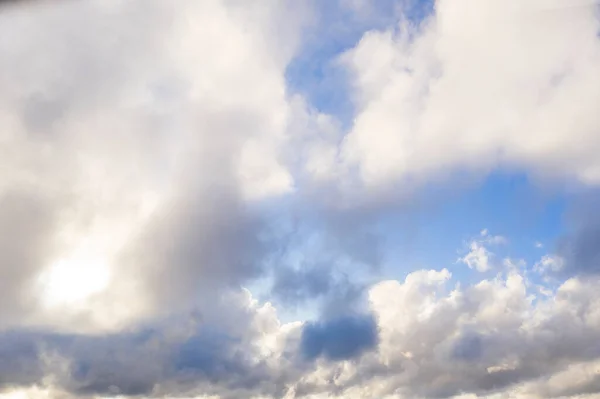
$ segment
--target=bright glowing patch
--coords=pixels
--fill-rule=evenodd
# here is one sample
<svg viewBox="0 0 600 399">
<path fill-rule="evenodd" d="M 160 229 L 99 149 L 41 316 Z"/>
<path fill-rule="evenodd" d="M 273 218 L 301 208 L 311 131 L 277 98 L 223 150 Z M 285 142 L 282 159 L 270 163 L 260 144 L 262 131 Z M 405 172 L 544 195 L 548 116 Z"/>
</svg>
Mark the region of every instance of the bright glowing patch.
<svg viewBox="0 0 600 399">
<path fill-rule="evenodd" d="M 19 389 L 7 391 L 0 393 L 0 399 L 50 399 L 56 397 L 51 390 L 34 386 L 29 388 Z"/>
<path fill-rule="evenodd" d="M 74 257 L 61 259 L 50 266 L 47 271 L 42 274 L 41 279 L 43 293 L 41 298 L 48 307 L 65 306 L 71 306 L 79 304 L 87 299 L 91 296 L 104 290 L 108 285 L 110 278 L 110 272 L 107 264 L 103 260 L 98 258 Z"/>
</svg>

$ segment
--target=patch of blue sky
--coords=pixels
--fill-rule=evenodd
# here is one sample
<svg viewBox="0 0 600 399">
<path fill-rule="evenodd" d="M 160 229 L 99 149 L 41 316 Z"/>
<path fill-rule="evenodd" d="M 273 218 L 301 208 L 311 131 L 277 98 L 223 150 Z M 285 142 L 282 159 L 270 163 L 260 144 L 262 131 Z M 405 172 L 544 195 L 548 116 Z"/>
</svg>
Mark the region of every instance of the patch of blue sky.
<svg viewBox="0 0 600 399">
<path fill-rule="evenodd" d="M 275 283 L 275 269 L 286 268 L 297 270 L 314 266 L 320 259 L 314 259 L 320 245 L 324 244 L 319 236 L 320 229 L 314 225 L 315 217 L 299 208 L 296 203 L 293 195 L 261 203 L 258 210 L 269 222 L 263 233 L 265 242 L 272 247 L 268 249 L 269 255 L 264 261 L 263 267 L 266 271 L 261 277 L 248 283 L 246 287 L 260 303 L 270 302 L 277 308 L 279 319 L 284 323 L 300 320 L 317 320 L 320 310 L 320 298 L 312 298 L 296 303 L 287 303 L 274 295 L 272 290 Z"/>
<path fill-rule="evenodd" d="M 556 240 L 565 232 L 564 214 L 569 197 L 558 189 L 540 186 L 522 174 L 493 173 L 480 184 L 476 183 L 463 186 L 458 190 L 428 188 L 422 197 L 436 198 L 421 206 L 414 206 L 385 222 L 383 229 L 386 233 L 384 274 L 388 277 L 402 279 L 410 272 L 416 269 L 438 269 L 447 268 L 452 271 L 455 279 L 466 282 L 473 282 L 483 278 L 481 274 L 456 261 L 468 252 L 468 242 L 479 237 L 482 229 L 487 229 L 490 235 L 500 235 L 507 239 L 508 243 L 489 247 L 498 262 L 507 257 L 516 260 L 523 259 L 530 269 L 543 255 L 552 251 Z M 535 243 L 540 243 L 544 246 L 540 248 Z M 497 273 L 493 269 L 490 274 Z"/>
<path fill-rule="evenodd" d="M 288 66 L 286 73 L 289 92 L 302 94 L 311 106 L 323 113 L 335 116 L 346 130 L 351 126 L 354 113 L 351 87 L 348 74 L 338 63 L 339 56 L 351 49 L 357 44 L 365 32 L 375 29 L 384 29 L 396 25 L 401 12 L 410 23 L 418 23 L 433 12 L 433 0 L 383 0 L 375 2 L 364 0 L 333 0 L 329 1 L 316 2 L 315 21 L 308 26 L 300 51 Z"/>
<path fill-rule="evenodd" d="M 497 268 L 484 275 L 456 261 L 468 251 L 467 242 L 478 237 L 482 229 L 487 229 L 491 235 L 501 235 L 509 242 L 489 248 L 495 255 L 495 261 L 501 263 L 504 258 L 525 261 L 529 270 L 546 254 L 552 253 L 557 239 L 565 233 L 564 214 L 570 197 L 558 188 L 540 185 L 524 174 L 495 172 L 481 181 L 462 182 L 458 190 L 447 185 L 440 187 L 434 185 L 424 190 L 418 197 L 423 203 L 400 207 L 380 215 L 379 225 L 384 251 L 384 264 L 377 278 L 403 279 L 409 272 L 419 269 L 436 269 L 447 268 L 453 272 L 453 279 L 467 283 L 475 282 L 499 272 Z M 434 1 L 376 1 L 377 11 L 362 15 L 346 5 L 352 0 L 317 2 L 317 21 L 309 27 L 301 50 L 287 68 L 286 77 L 289 90 L 304 96 L 312 107 L 337 118 L 346 132 L 351 126 L 354 114 L 349 76 L 336 62 L 339 56 L 355 46 L 366 30 L 391 28 L 398 20 L 398 6 L 409 23 L 418 23 L 434 12 Z M 544 282 L 533 273 L 529 273 L 535 284 Z M 307 306 L 310 314 L 315 312 L 316 306 Z M 362 1 L 369 6 L 376 2 Z"/>
<path fill-rule="evenodd" d="M 261 278 L 251 282 L 246 286 L 260 302 L 270 302 L 275 305 L 283 322 L 299 320 L 317 320 L 322 312 L 324 303 L 337 293 L 336 289 L 355 284 L 360 286 L 379 281 L 379 273 L 371 273 L 377 267 L 372 260 L 378 257 L 373 253 L 368 229 L 364 230 L 363 222 L 349 221 L 342 215 L 325 210 L 308 209 L 298 202 L 294 195 L 263 202 L 257 210 L 268 220 L 268 225 L 263 233 L 265 241 L 271 248 L 263 266 L 266 272 Z M 300 295 L 300 301 L 286 301 L 274 294 L 272 290 L 276 281 L 276 273 L 282 269 L 322 273 L 322 278 L 329 278 L 329 286 L 319 293 L 312 292 L 308 295 Z M 302 287 L 303 281 L 297 281 L 286 284 L 289 289 L 303 291 L 308 287 Z M 387 216 L 379 213 L 375 218 L 368 217 L 366 221 L 368 226 Z M 347 228 L 347 223 L 360 229 Z"/>
<path fill-rule="evenodd" d="M 271 266 L 301 268 L 321 263 L 336 266 L 348 273 L 352 282 L 373 283 L 386 279 L 403 280 L 409 272 L 421 269 L 448 269 L 453 273 L 452 281 L 467 285 L 479 282 L 484 278 L 493 278 L 498 272 L 507 272 L 501 262 L 506 258 L 525 261 L 528 277 L 532 283 L 552 289 L 556 285 L 546 281 L 532 269 L 542 256 L 553 252 L 556 242 L 566 231 L 564 215 L 570 202 L 569 194 L 557 186 L 541 185 L 524 174 L 495 172 L 481 180 L 458 184 L 434 185 L 423 190 L 413 203 L 400 205 L 374 215 L 368 221 L 377 227 L 383 251 L 381 267 L 373 269 L 353 264 L 342 251 L 328 249 L 324 239 L 321 215 L 304 212 L 295 207 L 291 198 L 272 205 L 273 234 L 282 235 L 285 249 L 280 258 L 274 258 Z M 310 299 L 296 306 L 282 303 L 271 296 L 272 274 L 247 287 L 262 301 L 272 301 L 278 309 L 283 322 L 318 319 L 323 297 Z M 481 239 L 482 229 L 487 229 L 491 236 L 504 236 L 507 243 L 487 246 L 494 255 L 491 261 L 494 266 L 489 272 L 481 273 L 456 260 L 468 252 L 468 243 L 474 239 Z"/>
</svg>

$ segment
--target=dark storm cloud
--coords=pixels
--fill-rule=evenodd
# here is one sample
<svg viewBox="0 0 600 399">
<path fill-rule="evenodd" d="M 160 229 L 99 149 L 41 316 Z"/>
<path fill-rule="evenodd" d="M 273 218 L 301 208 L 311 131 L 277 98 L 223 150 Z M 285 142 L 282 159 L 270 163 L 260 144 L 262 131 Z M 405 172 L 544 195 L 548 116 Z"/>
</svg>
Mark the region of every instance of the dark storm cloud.
<svg viewBox="0 0 600 399">
<path fill-rule="evenodd" d="M 303 328 L 300 347 L 301 353 L 305 358 L 313 360 L 322 356 L 327 359 L 335 361 L 349 359 L 359 356 L 363 353 L 376 347 L 378 340 L 378 335 L 377 324 L 371 315 L 354 315 L 323 321 L 311 323 L 307 323 Z"/>
</svg>

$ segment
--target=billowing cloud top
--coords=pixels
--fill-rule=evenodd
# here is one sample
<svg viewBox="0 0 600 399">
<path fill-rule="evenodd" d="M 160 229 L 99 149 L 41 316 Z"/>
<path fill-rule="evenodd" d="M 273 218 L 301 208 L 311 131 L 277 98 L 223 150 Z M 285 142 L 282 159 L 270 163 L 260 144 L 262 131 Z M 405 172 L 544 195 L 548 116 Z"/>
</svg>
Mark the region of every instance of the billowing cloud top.
<svg viewBox="0 0 600 399">
<path fill-rule="evenodd" d="M 600 224 L 597 187 L 600 183 L 600 15 L 595 1 L 529 0 L 346 1 L 321 2 L 216 0 L 61 0 L 0 3 L 0 399 L 199 398 L 512 398 L 600 398 Z M 527 176 L 529 190 L 543 192 L 548 186 L 564 206 L 563 223 L 542 224 L 538 231 L 558 230 L 553 237 L 527 237 L 514 228 L 507 232 L 465 230 L 473 223 L 501 225 L 472 206 L 462 206 L 460 216 L 421 224 L 413 214 L 433 212 L 469 190 L 478 190 L 497 174 Z M 421 230 L 429 232 L 437 225 L 421 260 L 409 261 L 410 245 Z M 461 244 L 465 247 L 443 261 L 445 244 Z M 484 203 L 493 215 L 498 200 Z M 529 250 L 512 239 L 528 240 Z"/>
</svg>

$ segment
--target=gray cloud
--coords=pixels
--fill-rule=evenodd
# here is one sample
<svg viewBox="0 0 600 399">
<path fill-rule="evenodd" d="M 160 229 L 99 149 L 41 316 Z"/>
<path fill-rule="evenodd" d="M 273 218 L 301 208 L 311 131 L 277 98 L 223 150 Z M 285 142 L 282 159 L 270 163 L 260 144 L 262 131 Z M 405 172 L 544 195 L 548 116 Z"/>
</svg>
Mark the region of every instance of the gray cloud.
<svg viewBox="0 0 600 399">
<path fill-rule="evenodd" d="M 453 349 L 453 356 L 458 360 L 463 360 L 467 361 L 474 360 L 478 360 L 482 356 L 483 346 L 482 337 L 477 334 L 469 333 L 460 337 L 456 343 Z"/>
<path fill-rule="evenodd" d="M 331 275 L 331 269 L 324 265 L 320 266 L 302 268 L 299 270 L 283 267 L 278 267 L 274 272 L 274 283 L 271 291 L 274 296 L 279 299 L 285 304 L 292 304 L 301 303 L 309 299 L 317 299 L 323 295 L 328 293 L 333 283 Z"/>
<path fill-rule="evenodd" d="M 58 324 L 67 328 L 81 323 L 82 329 L 113 328 L 170 312 L 173 308 L 188 309 L 221 290 L 234 289 L 263 272 L 263 259 L 274 246 L 263 239 L 267 219 L 253 205 L 252 195 L 281 189 L 285 168 L 279 164 L 278 141 L 287 128 L 288 103 L 284 91 L 283 71 L 294 47 L 302 9 L 271 0 L 268 6 L 243 7 L 236 2 L 182 2 L 176 6 L 159 1 L 118 3 L 63 1 L 32 7 L 14 7 L 1 15 L 0 73 L 3 141 L 0 154 L 3 158 L 0 231 L 4 238 L 0 270 L 5 296 L 0 312 L 7 322 L 12 311 L 14 324 L 27 323 L 25 308 L 30 307 L 40 324 Z M 89 257 L 104 256 L 111 269 L 110 287 L 94 297 L 95 311 L 89 315 L 42 309 L 40 302 L 43 293 L 34 283 L 42 271 L 76 253 L 83 268 Z M 281 24 L 290 11 L 298 18 L 293 22 Z M 212 37 L 218 36 L 229 45 L 217 46 Z M 115 310 L 123 301 L 130 305 L 125 312 Z M 197 15 L 200 20 L 191 27 L 188 16 Z M 202 18 L 221 21 L 215 25 L 202 22 Z M 280 29 L 278 36 L 268 33 Z"/>
<path fill-rule="evenodd" d="M 14 330 L 0 335 L 0 354 L 3 387 L 30 386 L 52 374 L 57 389 L 79 396 L 120 394 L 144 396 L 214 394 L 226 398 L 257 396 L 283 397 L 291 388 L 298 397 L 321 393 L 341 397 L 382 396 L 396 392 L 400 395 L 428 398 L 448 398 L 461 393 L 472 393 L 483 397 L 497 392 L 511 393 L 518 398 L 538 398 L 598 392 L 594 371 L 600 357 L 597 335 L 600 328 L 594 318 L 594 305 L 598 300 L 597 281 L 573 281 L 565 283 L 550 301 L 533 304 L 527 300 L 524 283 L 514 275 L 504 280 L 482 282 L 476 286 L 453 292 L 436 291 L 436 273 L 429 271 L 409 275 L 404 283 L 390 281 L 371 288 L 369 292 L 373 314 L 346 316 L 297 326 L 284 333 L 269 308 L 258 308 L 242 296 L 223 297 L 212 305 L 214 311 L 176 317 L 129 331 L 99 335 L 81 335 L 29 330 Z M 264 353 L 264 335 L 273 334 L 281 342 Z"/>
<path fill-rule="evenodd" d="M 38 342 L 35 336 L 20 331 L 18 332 L 5 332 L 0 335 L 0 387 L 15 386 L 27 386 L 40 382 L 44 375 L 44 371 L 41 363 Z"/>
<path fill-rule="evenodd" d="M 354 315 L 313 323 L 307 323 L 303 328 L 301 342 L 301 349 L 302 355 L 309 359 L 315 359 L 322 356 L 330 360 L 337 361 L 356 357 L 368 350 L 375 348 L 377 344 L 378 338 L 377 326 L 374 319 L 370 316 Z"/>
<path fill-rule="evenodd" d="M 596 224 L 591 223 L 577 231 L 571 236 L 562 239 L 558 246 L 558 252 L 564 260 L 565 265 L 564 269 L 557 271 L 561 274 L 575 275 L 580 274 L 586 275 L 589 274 L 596 274 L 600 273 L 600 223 Z"/>
<path fill-rule="evenodd" d="M 557 246 L 556 251 L 563 261 L 561 270 L 556 270 L 554 274 L 569 277 L 575 275 L 597 275 L 600 271 L 600 219 L 597 210 L 600 205 L 600 193 L 596 190 L 592 190 L 576 196 L 568 211 L 566 221 L 570 229 L 570 233 L 559 240 Z"/>
<path fill-rule="evenodd" d="M 0 305 L 0 327 L 4 327 L 19 318 L 32 312 L 34 305 L 32 290 L 35 286 L 35 277 L 43 262 L 51 254 L 54 229 L 59 221 L 59 207 L 57 203 L 57 199 L 41 193 L 24 188 L 0 194 L 0 289 L 3 294 L 3 299 Z"/>
<path fill-rule="evenodd" d="M 76 397 L 86 397 L 96 395 L 116 395 L 158 397 L 175 394 L 213 393 L 226 398 L 240 398 L 260 392 L 270 394 L 285 388 L 285 380 L 278 380 L 277 372 L 262 361 L 256 361 L 257 353 L 251 342 L 261 333 L 252 324 L 257 314 L 248 313 L 243 317 L 237 316 L 239 331 L 227 328 L 227 323 L 219 325 L 196 322 L 194 317 L 178 316 L 129 331 L 98 335 L 88 335 L 57 333 L 41 330 L 11 330 L 0 334 L 0 349 L 1 371 L 0 389 L 44 385 L 44 379 L 51 375 L 57 388 Z M 235 307 L 242 305 L 230 303 Z"/>
</svg>

